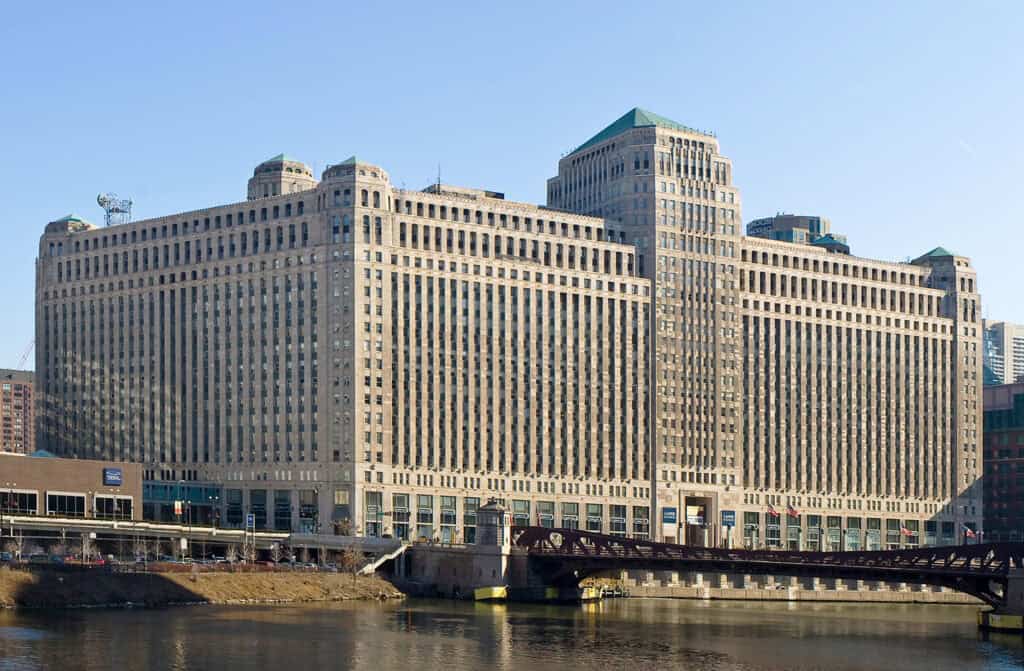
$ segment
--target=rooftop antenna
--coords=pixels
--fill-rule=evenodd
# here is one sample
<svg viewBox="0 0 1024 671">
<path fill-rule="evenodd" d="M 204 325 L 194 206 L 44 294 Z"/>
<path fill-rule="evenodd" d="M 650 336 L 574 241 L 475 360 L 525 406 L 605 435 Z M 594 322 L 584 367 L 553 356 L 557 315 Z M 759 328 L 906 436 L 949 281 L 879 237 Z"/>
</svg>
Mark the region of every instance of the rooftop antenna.
<svg viewBox="0 0 1024 671">
<path fill-rule="evenodd" d="M 437 193 L 441 194 L 441 165 L 442 164 L 438 163 L 437 178 Z"/>
<path fill-rule="evenodd" d="M 121 199 L 114 193 L 109 192 L 97 196 L 97 202 L 101 208 L 105 211 L 105 225 L 108 226 L 124 224 L 131 221 L 132 199 Z"/>
</svg>

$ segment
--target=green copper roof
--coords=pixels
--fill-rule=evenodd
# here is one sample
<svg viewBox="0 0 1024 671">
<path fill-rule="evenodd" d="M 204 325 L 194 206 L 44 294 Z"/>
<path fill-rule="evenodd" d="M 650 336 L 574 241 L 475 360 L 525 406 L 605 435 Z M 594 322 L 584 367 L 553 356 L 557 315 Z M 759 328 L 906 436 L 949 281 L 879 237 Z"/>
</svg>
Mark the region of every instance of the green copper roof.
<svg viewBox="0 0 1024 671">
<path fill-rule="evenodd" d="M 90 222 L 86 219 L 76 214 L 71 213 L 54 221 L 59 222 L 77 222 L 89 224 Z"/>
<path fill-rule="evenodd" d="M 932 257 L 951 257 L 956 255 L 941 246 L 937 247 L 923 255 L 919 258 Z"/>
<path fill-rule="evenodd" d="M 291 162 L 302 163 L 300 160 L 282 153 L 277 155 L 270 158 L 263 162 L 264 164 L 269 163 L 273 163 L 287 161 Z"/>
<path fill-rule="evenodd" d="M 659 127 L 682 131 L 699 132 L 694 129 L 651 112 L 638 108 L 634 108 L 606 127 L 574 150 L 572 154 L 611 138 L 633 128 L 648 127 Z"/>
<path fill-rule="evenodd" d="M 343 161 L 338 165 L 354 165 L 358 163 L 367 163 L 359 159 L 354 155 Z"/>
</svg>

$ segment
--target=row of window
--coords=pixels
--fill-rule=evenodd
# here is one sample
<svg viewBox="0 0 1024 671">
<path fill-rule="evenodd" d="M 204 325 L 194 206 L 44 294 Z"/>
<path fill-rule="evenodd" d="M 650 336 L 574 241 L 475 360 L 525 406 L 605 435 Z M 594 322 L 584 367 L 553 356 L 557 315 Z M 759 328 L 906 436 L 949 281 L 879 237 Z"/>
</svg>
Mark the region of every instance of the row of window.
<svg viewBox="0 0 1024 671">
<path fill-rule="evenodd" d="M 261 242 L 260 231 L 240 232 L 237 241 L 234 233 L 205 239 L 205 258 L 203 239 L 154 247 L 143 247 L 119 253 L 96 255 L 56 263 L 57 282 L 67 282 L 115 276 L 195 263 L 200 263 L 214 259 L 220 260 L 308 246 L 310 239 L 308 222 L 302 222 L 298 225 L 277 226 L 276 230 L 269 228 L 264 229 Z"/>
<path fill-rule="evenodd" d="M 94 494 L 90 503 L 86 493 L 53 492 L 45 492 L 45 509 L 40 509 L 40 497 L 38 491 L 32 491 L 8 489 L 0 492 L 0 513 L 11 515 L 44 515 L 63 517 L 75 517 L 105 519 L 132 519 L 134 501 L 132 496 Z"/>
<path fill-rule="evenodd" d="M 159 239 L 164 239 L 221 229 L 244 224 L 245 213 L 240 211 L 233 217 L 232 213 L 203 218 L 201 227 L 199 219 L 181 222 L 149 227 L 136 224 L 129 225 L 138 227 L 117 234 L 97 233 L 79 235 L 72 246 L 70 241 L 66 250 L 63 241 L 51 242 L 48 251 L 50 257 L 85 251 L 103 249 Z M 293 216 L 293 206 L 290 201 L 283 206 L 275 205 L 270 208 L 264 207 L 259 210 L 259 221 L 267 221 L 268 217 L 272 219 L 287 218 Z M 257 209 L 249 209 L 248 214 L 248 223 L 257 223 Z M 295 208 L 295 216 L 304 215 L 304 201 L 298 201 Z"/>
</svg>

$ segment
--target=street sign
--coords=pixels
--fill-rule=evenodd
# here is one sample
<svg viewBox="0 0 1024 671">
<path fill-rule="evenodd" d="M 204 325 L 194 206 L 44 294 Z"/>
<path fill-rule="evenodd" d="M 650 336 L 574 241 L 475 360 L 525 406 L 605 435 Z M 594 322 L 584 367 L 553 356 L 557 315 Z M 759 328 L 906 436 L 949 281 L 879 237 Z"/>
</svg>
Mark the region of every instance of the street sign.
<svg viewBox="0 0 1024 671">
<path fill-rule="evenodd" d="M 734 527 L 736 523 L 736 512 L 732 510 L 721 510 L 722 527 Z"/>
<path fill-rule="evenodd" d="M 676 524 L 678 519 L 678 513 L 677 508 L 673 507 L 664 507 L 662 510 L 662 520 L 663 524 Z"/>
<path fill-rule="evenodd" d="M 246 528 L 253 529 L 255 528 L 255 516 L 252 512 L 246 515 Z"/>
</svg>

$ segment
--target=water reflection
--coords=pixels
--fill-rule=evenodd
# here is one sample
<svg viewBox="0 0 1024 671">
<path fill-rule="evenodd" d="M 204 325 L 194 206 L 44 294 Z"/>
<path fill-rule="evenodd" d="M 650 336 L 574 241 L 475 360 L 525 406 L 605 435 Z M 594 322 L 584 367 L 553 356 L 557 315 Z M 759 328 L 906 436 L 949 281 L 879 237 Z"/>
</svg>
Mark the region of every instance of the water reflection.
<svg viewBox="0 0 1024 671">
<path fill-rule="evenodd" d="M 958 607 L 619 600 L 577 607 L 501 605 L 424 601 L 390 604 L 334 604 L 313 606 L 246 608 L 197 607 L 162 610 L 116 611 L 95 610 L 46 613 L 0 613 L 0 670 L 70 669 L 245 670 L 354 669 L 364 671 L 407 671 L 414 669 L 499 669 L 535 671 L 578 669 L 616 669 L 681 668 L 696 671 L 724 670 L 827 669 L 834 671 L 874 669 L 944 670 L 1020 669 L 1024 664 L 1021 636 L 979 636 L 974 623 L 974 609 Z"/>
</svg>

